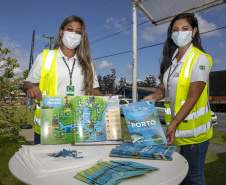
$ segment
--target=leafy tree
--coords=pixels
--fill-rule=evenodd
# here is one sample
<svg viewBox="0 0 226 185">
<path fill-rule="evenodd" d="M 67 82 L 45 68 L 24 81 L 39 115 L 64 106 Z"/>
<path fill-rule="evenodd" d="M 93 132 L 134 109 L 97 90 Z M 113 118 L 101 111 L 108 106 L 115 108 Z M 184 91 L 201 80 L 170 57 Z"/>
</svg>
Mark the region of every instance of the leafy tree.
<svg viewBox="0 0 226 185">
<path fill-rule="evenodd" d="M 116 74 L 115 69 L 111 69 L 112 74 L 111 75 L 107 75 L 102 77 L 100 74 L 97 76 L 99 83 L 100 86 L 99 89 L 102 94 L 108 94 L 108 93 L 112 94 L 116 94 L 118 89 L 116 84 L 115 82 L 116 78 Z"/>
<path fill-rule="evenodd" d="M 23 83 L 24 77 L 14 78 L 14 69 L 19 67 L 19 64 L 18 64 L 16 59 L 13 59 L 8 55 L 12 52 L 7 48 L 2 48 L 3 44 L 4 43 L 0 42 L 0 87 L 1 105 L 0 126 L 0 132 L 10 132 L 15 134 L 19 134 L 18 133 L 20 129 L 20 125 L 25 125 L 27 122 L 27 117 L 24 115 L 18 115 L 17 112 L 17 106 L 13 106 L 17 101 L 16 97 L 17 97 L 20 91 L 18 87 Z M 7 104 L 3 104 L 2 100 L 6 99 L 7 96 Z"/>
<path fill-rule="evenodd" d="M 99 84 L 100 88 L 99 86 L 99 90 L 103 95 L 104 88 L 103 90 L 104 87 L 102 79 L 102 77 L 99 73 L 97 77 L 98 79 Z"/>
<path fill-rule="evenodd" d="M 150 75 L 146 76 L 146 77 L 144 81 L 144 87 L 156 87 L 157 83 L 155 77 L 151 75 Z"/>
<path fill-rule="evenodd" d="M 118 91 L 121 87 L 128 86 L 132 86 L 132 84 L 128 82 L 127 82 L 125 77 L 123 78 L 121 77 L 118 83 L 119 83 L 118 87 Z"/>
<path fill-rule="evenodd" d="M 112 73 L 111 75 L 107 75 L 102 77 L 99 73 L 97 77 L 98 79 L 99 85 L 100 85 L 99 89 L 102 94 L 108 94 L 106 93 L 116 94 L 118 90 L 122 87 L 127 86 L 132 86 L 132 84 L 127 82 L 125 77 L 121 77 L 118 82 L 120 84 L 116 85 L 115 81 L 116 77 L 116 74 L 115 69 L 111 69 Z M 144 81 L 137 81 L 137 86 L 140 87 L 157 87 L 157 82 L 154 76 L 150 75 L 147 75 Z"/>
<path fill-rule="evenodd" d="M 145 85 L 144 81 L 137 81 L 137 86 L 140 87 L 145 87 Z"/>
<path fill-rule="evenodd" d="M 119 83 L 118 87 L 118 91 L 121 87 L 128 86 L 132 86 L 132 84 L 128 82 L 127 82 L 125 77 L 123 78 L 121 77 L 118 83 Z"/>
<path fill-rule="evenodd" d="M 120 88 L 127 85 L 127 83 L 125 77 L 123 78 L 121 77 L 118 83 L 119 83 L 118 87 Z"/>
</svg>

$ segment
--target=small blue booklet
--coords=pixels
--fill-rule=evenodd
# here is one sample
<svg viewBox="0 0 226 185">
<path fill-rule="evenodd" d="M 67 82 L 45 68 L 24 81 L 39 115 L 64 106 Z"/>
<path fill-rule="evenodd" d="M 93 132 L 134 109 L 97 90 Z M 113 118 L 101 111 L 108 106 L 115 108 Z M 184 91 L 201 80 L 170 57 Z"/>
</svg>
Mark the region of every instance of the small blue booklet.
<svg viewBox="0 0 226 185">
<path fill-rule="evenodd" d="M 123 105 L 121 105 L 124 115 L 132 141 L 135 147 L 151 146 L 152 145 L 166 144 L 167 142 L 165 135 L 163 130 L 158 116 L 153 102 L 152 100 L 148 100 L 148 101 L 137 102 Z"/>
</svg>

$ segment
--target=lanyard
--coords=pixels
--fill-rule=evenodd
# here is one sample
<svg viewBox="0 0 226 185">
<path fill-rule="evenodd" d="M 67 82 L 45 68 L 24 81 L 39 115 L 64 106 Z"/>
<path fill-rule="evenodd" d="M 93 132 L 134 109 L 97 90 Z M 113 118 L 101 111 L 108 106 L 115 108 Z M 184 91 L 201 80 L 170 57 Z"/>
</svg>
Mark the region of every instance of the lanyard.
<svg viewBox="0 0 226 185">
<path fill-rule="evenodd" d="M 170 73 L 171 71 L 172 64 L 170 67 L 167 80 L 167 90 L 169 86 L 169 79 L 170 77 L 176 69 L 178 67 L 179 63 L 177 63 L 177 64 L 173 70 L 172 73 Z M 176 58 L 177 54 L 176 55 L 173 59 L 172 61 Z"/>
<path fill-rule="evenodd" d="M 66 61 L 64 57 L 62 57 L 64 62 L 66 65 L 68 69 L 69 73 L 70 81 L 70 85 L 72 85 L 72 76 L 73 72 L 76 59 L 74 59 L 73 66 L 72 65 L 72 70 L 70 71 L 68 64 L 67 65 Z"/>
</svg>

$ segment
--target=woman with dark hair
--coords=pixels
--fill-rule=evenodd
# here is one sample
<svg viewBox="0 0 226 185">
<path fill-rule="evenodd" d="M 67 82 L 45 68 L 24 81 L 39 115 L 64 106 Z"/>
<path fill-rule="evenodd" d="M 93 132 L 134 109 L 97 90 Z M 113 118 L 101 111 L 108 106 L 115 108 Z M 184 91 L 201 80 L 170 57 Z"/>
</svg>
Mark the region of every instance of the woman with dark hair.
<svg viewBox="0 0 226 185">
<path fill-rule="evenodd" d="M 210 56 L 204 53 L 201 43 L 198 22 L 194 14 L 187 13 L 183 13 L 174 17 L 169 26 L 167 34 L 167 38 L 163 50 L 162 59 L 160 69 L 160 76 L 159 76 L 161 83 L 159 88 L 155 93 L 145 97 L 142 101 L 151 99 L 155 102 L 165 98 L 165 121 L 167 125 L 166 137 L 169 145 L 174 144 L 182 147 L 181 148 L 180 152 L 187 160 L 189 164 L 189 170 L 187 175 L 182 184 L 205 184 L 204 173 L 204 166 L 206 154 L 208 149 L 209 141 L 213 133 L 212 129 L 211 112 L 208 100 L 208 81 L 209 75 L 212 65 L 212 60 Z"/>
<path fill-rule="evenodd" d="M 42 99 L 42 95 L 61 95 L 65 96 L 70 95 L 77 96 L 90 95 L 94 95 L 98 96 L 100 93 L 98 89 L 99 85 L 93 66 L 91 59 L 91 52 L 86 29 L 85 23 L 82 18 L 75 16 L 70 16 L 65 19 L 62 23 L 59 30 L 55 45 L 53 50 L 45 50 L 40 54 L 37 57 L 34 63 L 24 84 L 23 89 L 29 98 L 36 98 L 38 102 Z M 40 107 L 36 105 L 35 120 L 35 144 L 40 144 Z"/>
</svg>

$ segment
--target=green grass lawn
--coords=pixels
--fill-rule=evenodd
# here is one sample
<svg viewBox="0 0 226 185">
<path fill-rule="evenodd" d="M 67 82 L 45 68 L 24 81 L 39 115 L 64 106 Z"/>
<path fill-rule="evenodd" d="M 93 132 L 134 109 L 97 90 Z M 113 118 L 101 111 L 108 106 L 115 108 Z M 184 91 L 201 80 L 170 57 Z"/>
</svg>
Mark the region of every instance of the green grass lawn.
<svg viewBox="0 0 226 185">
<path fill-rule="evenodd" d="M 9 170 L 8 165 L 8 163 L 10 159 L 21 147 L 21 145 L 28 145 L 29 143 L 17 136 L 15 136 L 11 134 L 4 134 L 0 133 L 0 180 L 2 184 L 3 185 L 21 185 L 23 184 L 14 177 Z M 16 113 L 19 116 L 21 116 L 24 112 L 27 117 L 27 124 L 28 124 L 34 125 L 34 121 L 33 123 L 34 117 L 34 106 L 31 107 L 31 113 L 29 110 L 27 106 L 25 105 L 19 105 L 15 104 L 14 106 L 17 108 Z M 2 116 L 2 112 L 0 110 L 0 116 Z M 7 104 L 2 105 L 5 106 L 7 106 Z"/>
<path fill-rule="evenodd" d="M 225 155 L 210 153 L 208 152 L 206 157 L 204 169 L 204 173 L 206 182 L 207 185 L 225 185 L 226 183 L 226 157 Z"/>
<path fill-rule="evenodd" d="M 8 134 L 9 135 L 1 134 L 0 135 L 0 175 L 0 179 L 2 183 L 2 185 L 21 185 L 23 184 L 14 177 L 9 170 L 8 165 L 8 163 L 10 159 L 21 147 L 21 145 L 28 145 L 28 143 L 22 139 L 20 137 Z"/>
<path fill-rule="evenodd" d="M 210 141 L 210 143 L 212 143 L 222 145 L 226 145 L 226 133 L 224 132 L 213 131 L 213 136 Z"/>
</svg>

